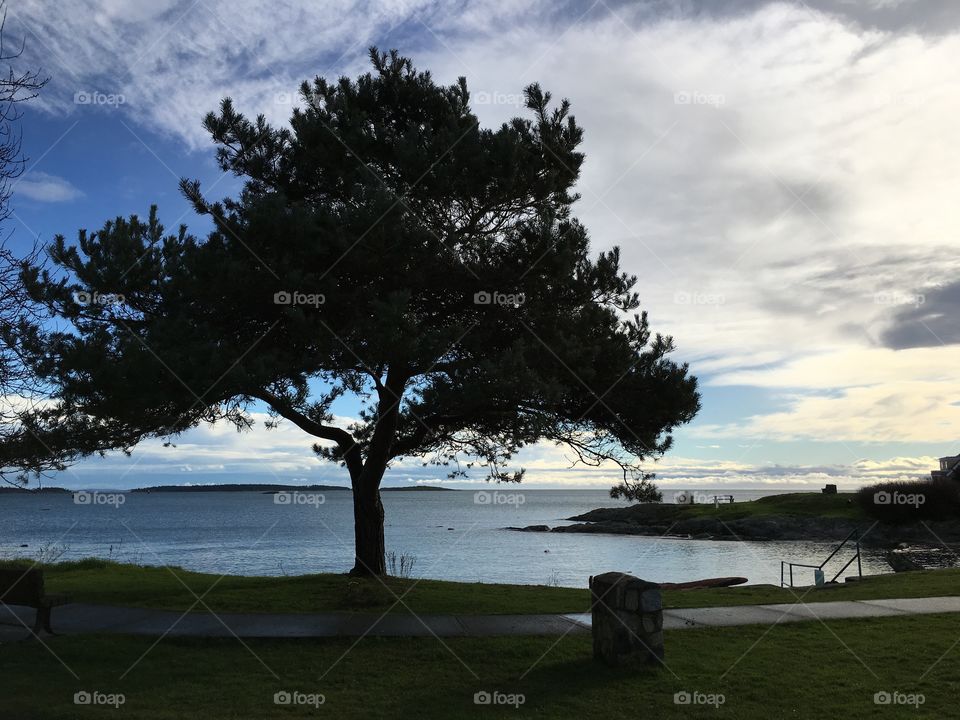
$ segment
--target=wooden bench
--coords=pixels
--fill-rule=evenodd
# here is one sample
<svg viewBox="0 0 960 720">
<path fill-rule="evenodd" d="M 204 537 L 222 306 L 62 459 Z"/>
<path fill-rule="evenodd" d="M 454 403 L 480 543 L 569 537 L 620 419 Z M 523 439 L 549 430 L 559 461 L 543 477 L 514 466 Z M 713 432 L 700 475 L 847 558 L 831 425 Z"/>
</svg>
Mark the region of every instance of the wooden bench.
<svg viewBox="0 0 960 720">
<path fill-rule="evenodd" d="M 53 607 L 70 602 L 70 598 L 62 594 L 49 595 L 45 593 L 43 572 L 40 568 L 0 569 L 0 603 L 7 605 L 18 605 L 35 608 L 37 612 L 33 631 L 35 635 L 41 628 L 52 634 L 51 621 L 51 611 Z"/>
</svg>

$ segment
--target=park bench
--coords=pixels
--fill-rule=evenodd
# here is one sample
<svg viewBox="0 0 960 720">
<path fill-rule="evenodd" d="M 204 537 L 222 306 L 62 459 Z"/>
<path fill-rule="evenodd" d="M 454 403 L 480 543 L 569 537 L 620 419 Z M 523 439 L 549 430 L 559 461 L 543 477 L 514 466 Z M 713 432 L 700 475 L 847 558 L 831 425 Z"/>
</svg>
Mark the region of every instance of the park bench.
<svg viewBox="0 0 960 720">
<path fill-rule="evenodd" d="M 68 596 L 61 594 L 49 595 L 45 593 L 43 572 L 40 568 L 13 569 L 0 569 L 0 602 L 4 605 L 18 605 L 35 608 L 37 612 L 33 630 L 35 634 L 42 628 L 52 635 L 51 622 L 51 611 L 54 606 L 63 605 L 70 601 Z"/>
</svg>

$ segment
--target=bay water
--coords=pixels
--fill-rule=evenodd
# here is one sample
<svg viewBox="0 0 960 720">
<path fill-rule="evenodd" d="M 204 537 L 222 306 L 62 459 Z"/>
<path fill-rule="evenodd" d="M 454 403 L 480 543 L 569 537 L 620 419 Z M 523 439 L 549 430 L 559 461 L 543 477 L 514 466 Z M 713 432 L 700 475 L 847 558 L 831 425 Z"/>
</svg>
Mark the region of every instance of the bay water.
<svg viewBox="0 0 960 720">
<path fill-rule="evenodd" d="M 680 582 L 719 576 L 745 576 L 750 583 L 779 583 L 781 560 L 817 564 L 827 557 L 840 538 L 826 542 L 760 542 L 714 541 L 601 534 L 516 532 L 504 528 L 543 524 L 552 527 L 570 522 L 566 518 L 597 508 L 627 504 L 610 499 L 606 490 L 548 490 L 506 489 L 502 487 L 485 490 L 384 492 L 386 548 L 398 558 L 413 559 L 412 576 L 446 580 L 586 587 L 589 576 L 608 571 L 624 571 L 656 582 Z M 322 572 L 346 572 L 353 564 L 352 496 L 348 491 L 301 492 L 282 498 L 263 492 L 230 492 L 124 493 L 121 501 L 104 492 L 92 501 L 78 503 L 71 494 L 0 494 L 0 557 L 53 558 L 64 560 L 97 557 L 150 565 L 174 565 L 201 572 L 248 575 L 297 575 Z M 879 551 L 864 550 L 863 573 L 891 572 Z M 724 490 L 740 502 L 771 494 L 770 490 Z M 800 583 L 813 584 L 812 570 L 797 572 Z M 850 555 L 845 552 L 827 570 L 837 571 Z"/>
</svg>

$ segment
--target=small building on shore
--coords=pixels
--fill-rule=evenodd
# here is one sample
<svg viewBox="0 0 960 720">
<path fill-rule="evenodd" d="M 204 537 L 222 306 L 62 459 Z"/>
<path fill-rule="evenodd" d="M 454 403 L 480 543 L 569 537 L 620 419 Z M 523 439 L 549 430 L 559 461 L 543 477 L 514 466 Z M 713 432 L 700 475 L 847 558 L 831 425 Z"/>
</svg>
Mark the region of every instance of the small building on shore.
<svg viewBox="0 0 960 720">
<path fill-rule="evenodd" d="M 944 457 L 939 459 L 940 466 L 939 470 L 932 471 L 931 475 L 933 480 L 944 480 L 948 479 L 953 480 L 960 481 L 960 455 Z"/>
</svg>

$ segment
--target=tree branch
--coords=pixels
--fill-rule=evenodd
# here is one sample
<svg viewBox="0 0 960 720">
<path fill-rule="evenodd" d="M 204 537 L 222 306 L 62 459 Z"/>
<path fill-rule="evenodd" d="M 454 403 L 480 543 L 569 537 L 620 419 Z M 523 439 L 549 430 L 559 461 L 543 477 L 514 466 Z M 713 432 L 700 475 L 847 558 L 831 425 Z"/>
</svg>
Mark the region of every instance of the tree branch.
<svg viewBox="0 0 960 720">
<path fill-rule="evenodd" d="M 313 436 L 332 441 L 336 443 L 352 477 L 358 476 L 362 470 L 363 465 L 358 446 L 351 434 L 343 429 L 316 422 L 299 411 L 283 398 L 262 388 L 246 392 L 251 397 L 261 400 L 269 405 L 279 415 L 292 422 L 298 427 Z"/>
</svg>

